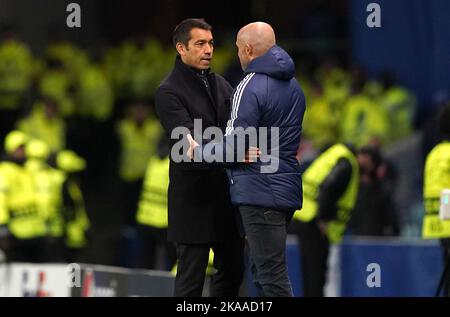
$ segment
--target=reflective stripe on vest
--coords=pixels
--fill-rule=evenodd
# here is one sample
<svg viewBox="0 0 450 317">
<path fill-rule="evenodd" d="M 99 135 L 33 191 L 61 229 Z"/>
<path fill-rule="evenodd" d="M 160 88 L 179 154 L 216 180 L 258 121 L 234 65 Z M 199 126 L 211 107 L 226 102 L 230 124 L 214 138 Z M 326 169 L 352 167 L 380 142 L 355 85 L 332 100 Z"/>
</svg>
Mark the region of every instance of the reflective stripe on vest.
<svg viewBox="0 0 450 317">
<path fill-rule="evenodd" d="M 47 231 L 45 218 L 41 213 L 39 208 L 37 208 L 35 190 L 33 185 L 34 183 L 31 173 L 22 166 L 8 162 L 4 162 L 0 164 L 0 178 L 2 178 L 2 190 L 0 194 L 0 203 L 4 206 L 0 206 L 2 210 L 2 219 L 8 226 L 9 230 L 13 236 L 19 239 L 26 239 L 44 236 Z"/>
</svg>

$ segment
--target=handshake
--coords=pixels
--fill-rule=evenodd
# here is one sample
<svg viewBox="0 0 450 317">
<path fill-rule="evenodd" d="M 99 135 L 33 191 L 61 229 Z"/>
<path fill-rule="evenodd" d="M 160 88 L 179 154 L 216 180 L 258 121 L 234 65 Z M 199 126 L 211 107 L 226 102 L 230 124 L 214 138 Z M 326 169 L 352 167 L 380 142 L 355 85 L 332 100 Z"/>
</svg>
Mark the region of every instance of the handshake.
<svg viewBox="0 0 450 317">
<path fill-rule="evenodd" d="M 245 154 L 245 158 L 243 159 L 242 163 L 251 163 L 256 162 L 256 160 L 260 157 L 261 153 L 261 151 L 256 147 L 249 147 L 249 148 Z M 193 138 L 191 134 L 187 134 L 187 138 L 190 146 L 187 153 L 188 157 L 192 160 L 194 159 L 194 151 L 199 145 Z"/>
</svg>

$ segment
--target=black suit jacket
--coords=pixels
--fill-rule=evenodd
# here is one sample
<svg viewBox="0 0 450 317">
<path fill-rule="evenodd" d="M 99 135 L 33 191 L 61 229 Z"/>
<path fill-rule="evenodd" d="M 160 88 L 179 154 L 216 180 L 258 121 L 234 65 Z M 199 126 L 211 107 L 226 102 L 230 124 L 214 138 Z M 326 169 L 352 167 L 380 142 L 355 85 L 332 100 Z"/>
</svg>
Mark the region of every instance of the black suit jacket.
<svg viewBox="0 0 450 317">
<path fill-rule="evenodd" d="M 217 166 L 198 163 L 175 163 L 171 157 L 170 168 L 170 181 L 168 193 L 168 240 L 180 243 L 211 243 L 237 236 L 236 213 L 230 202 L 228 180 L 224 169 Z M 159 87 L 155 96 L 156 112 L 169 139 L 174 128 L 179 127 L 187 127 L 193 135 L 194 119 L 202 119 L 202 132 L 209 127 L 219 127 L 224 132 L 231 108 L 230 100 L 232 89 L 223 77 L 213 73 L 207 74 L 211 90 L 210 95 L 201 79 L 195 71 L 183 63 L 178 55 L 172 71 Z M 170 148 L 179 140 L 170 140 Z M 200 137 L 197 130 L 196 139 Z"/>
</svg>

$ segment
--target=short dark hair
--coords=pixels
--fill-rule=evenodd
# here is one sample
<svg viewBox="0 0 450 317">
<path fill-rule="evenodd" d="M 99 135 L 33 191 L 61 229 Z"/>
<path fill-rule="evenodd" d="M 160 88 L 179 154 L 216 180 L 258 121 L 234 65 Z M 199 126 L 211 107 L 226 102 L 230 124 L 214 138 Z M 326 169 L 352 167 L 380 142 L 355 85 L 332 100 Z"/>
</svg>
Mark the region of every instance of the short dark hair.
<svg viewBox="0 0 450 317">
<path fill-rule="evenodd" d="M 175 28 L 173 32 L 173 37 L 172 39 L 174 47 L 176 47 L 177 43 L 181 43 L 187 46 L 190 39 L 190 33 L 193 28 L 199 28 L 205 30 L 212 30 L 212 27 L 203 19 L 192 18 L 188 18 L 179 23 Z"/>
<path fill-rule="evenodd" d="M 444 138 L 449 139 L 450 139 L 450 101 L 445 104 L 444 105 L 440 112 L 439 119 L 439 126 L 440 132 Z"/>
</svg>

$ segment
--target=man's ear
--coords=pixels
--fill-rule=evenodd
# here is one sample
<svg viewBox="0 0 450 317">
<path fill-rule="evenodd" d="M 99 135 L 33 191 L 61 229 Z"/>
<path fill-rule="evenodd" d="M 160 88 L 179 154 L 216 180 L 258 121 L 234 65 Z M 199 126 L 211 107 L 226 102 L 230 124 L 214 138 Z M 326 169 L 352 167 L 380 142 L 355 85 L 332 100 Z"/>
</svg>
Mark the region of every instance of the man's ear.
<svg viewBox="0 0 450 317">
<path fill-rule="evenodd" d="M 184 56 L 186 54 L 185 52 L 187 49 L 185 45 L 183 43 L 179 42 L 176 45 L 176 49 L 180 56 Z"/>
<path fill-rule="evenodd" d="M 246 44 L 245 47 L 245 49 L 246 55 L 250 57 L 253 56 L 253 48 L 250 44 Z"/>
</svg>

